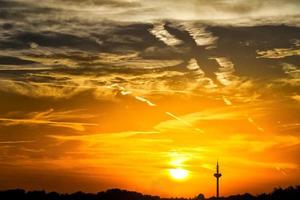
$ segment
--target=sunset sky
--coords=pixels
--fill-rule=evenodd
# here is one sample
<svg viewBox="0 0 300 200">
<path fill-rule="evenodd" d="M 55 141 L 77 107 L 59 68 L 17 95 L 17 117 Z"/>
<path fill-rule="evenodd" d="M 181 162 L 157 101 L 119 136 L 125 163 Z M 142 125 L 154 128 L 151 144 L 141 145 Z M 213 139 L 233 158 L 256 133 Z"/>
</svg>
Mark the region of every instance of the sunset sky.
<svg viewBox="0 0 300 200">
<path fill-rule="evenodd" d="M 275 187 L 300 184 L 300 0 L 75 0 L 0 0 L 0 190 L 18 188 L 64 192 L 73 192 L 77 191 L 96 192 L 112 188 L 118 188 L 167 197 L 193 197 L 200 193 L 210 196 L 215 195 L 215 166 L 218 159 L 222 173 L 220 195 L 250 192 L 254 194 L 271 191 Z"/>
</svg>

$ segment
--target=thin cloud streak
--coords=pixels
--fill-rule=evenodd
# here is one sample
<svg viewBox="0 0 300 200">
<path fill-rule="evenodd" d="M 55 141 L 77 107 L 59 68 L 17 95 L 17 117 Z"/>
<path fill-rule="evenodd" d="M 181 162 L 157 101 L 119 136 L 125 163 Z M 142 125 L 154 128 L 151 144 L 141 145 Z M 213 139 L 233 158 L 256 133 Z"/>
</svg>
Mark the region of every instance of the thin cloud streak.
<svg viewBox="0 0 300 200">
<path fill-rule="evenodd" d="M 153 28 L 149 30 L 154 36 L 163 42 L 167 45 L 170 46 L 174 46 L 178 45 L 182 43 L 182 41 L 181 41 L 172 35 L 164 28 L 165 24 L 163 23 L 159 24 L 155 24 Z"/>
<path fill-rule="evenodd" d="M 32 143 L 36 141 L 32 140 L 30 141 L 0 141 L 0 144 L 17 144 L 28 143 Z"/>
<path fill-rule="evenodd" d="M 0 120 L 0 124 L 4 125 L 5 126 L 28 125 L 43 125 L 55 127 L 68 128 L 73 129 L 79 131 L 83 131 L 85 130 L 85 126 L 98 126 L 98 124 L 94 123 L 73 122 L 69 121 L 65 121 L 65 120 L 77 118 L 78 119 L 87 119 L 93 117 L 90 115 L 83 115 L 79 117 L 75 117 L 76 110 L 74 111 L 69 111 L 57 112 L 52 109 L 42 112 L 34 112 L 28 113 L 24 116 L 15 116 L 15 118 L 9 118 L 1 117 Z"/>
</svg>

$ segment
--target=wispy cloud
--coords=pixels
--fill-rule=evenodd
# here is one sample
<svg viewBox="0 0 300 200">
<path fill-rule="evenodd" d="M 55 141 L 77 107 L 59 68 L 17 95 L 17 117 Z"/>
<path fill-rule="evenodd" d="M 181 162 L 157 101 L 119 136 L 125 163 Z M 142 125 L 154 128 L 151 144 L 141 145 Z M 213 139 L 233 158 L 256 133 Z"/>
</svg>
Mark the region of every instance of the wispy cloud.
<svg viewBox="0 0 300 200">
<path fill-rule="evenodd" d="M 232 102 L 226 97 L 224 96 L 222 97 L 225 104 L 229 106 L 233 105 L 232 104 Z"/>
<path fill-rule="evenodd" d="M 28 141 L 24 140 L 16 140 L 14 141 L 0 141 L 0 144 L 17 144 L 28 143 L 32 143 L 36 141 L 33 140 L 30 141 L 29 139 Z"/>
<path fill-rule="evenodd" d="M 293 86 L 299 86 L 300 84 L 300 69 L 298 69 L 298 67 L 292 64 L 284 63 L 282 65 L 282 69 L 284 73 L 288 76 L 287 78 L 283 78 L 275 80 L 275 81 L 280 82 Z"/>
<path fill-rule="evenodd" d="M 46 111 L 40 112 L 27 113 L 23 118 L 21 117 L 9 118 L 1 117 L 0 119 L 0 123 L 3 125 L 7 126 L 24 125 L 45 125 L 55 127 L 59 127 L 70 128 L 79 131 L 83 131 L 85 130 L 85 126 L 96 126 L 99 124 L 93 123 L 76 122 L 68 121 L 63 121 L 63 120 L 79 118 L 75 117 L 75 115 L 76 111 L 70 111 L 56 112 L 52 109 Z M 90 115 L 86 116 L 83 115 L 82 118 L 87 118 L 91 117 Z"/>
<path fill-rule="evenodd" d="M 271 58 L 276 59 L 283 58 L 291 56 L 295 56 L 300 55 L 300 50 L 298 49 L 283 48 L 279 49 L 278 47 L 278 49 L 263 51 L 258 51 L 257 53 L 259 54 L 258 58 Z"/>
<path fill-rule="evenodd" d="M 214 58 L 220 66 L 219 71 L 220 72 L 216 72 L 217 78 L 220 82 L 222 84 L 225 86 L 231 86 L 236 85 L 240 83 L 240 80 L 238 76 L 234 75 L 235 70 L 234 65 L 230 60 L 224 57 L 217 57 L 219 58 Z"/>
<path fill-rule="evenodd" d="M 187 69 L 191 71 L 191 74 L 193 74 L 195 78 L 195 87 L 203 86 L 208 89 L 212 89 L 217 87 L 217 86 L 213 81 L 212 79 L 208 77 L 198 64 L 196 59 L 192 58 L 194 59 L 190 59 L 186 67 L 187 67 Z"/>
<path fill-rule="evenodd" d="M 254 125 L 257 129 L 258 130 L 262 132 L 264 132 L 264 129 L 257 124 L 253 119 L 252 117 L 249 117 L 247 118 L 250 123 Z"/>
<path fill-rule="evenodd" d="M 134 97 L 138 100 L 146 103 L 150 106 L 156 106 L 156 105 L 147 99 L 143 98 L 145 97 L 136 96 Z"/>
<path fill-rule="evenodd" d="M 213 36 L 214 35 L 210 32 L 208 32 L 204 26 L 199 25 L 191 23 L 183 23 L 179 25 L 183 28 L 183 30 L 188 32 L 198 46 L 209 46 L 210 48 L 214 46 L 217 39 L 217 37 Z"/>
<path fill-rule="evenodd" d="M 148 31 L 151 33 L 156 37 L 167 45 L 170 46 L 174 46 L 178 45 L 182 43 L 182 41 L 181 41 L 167 31 L 164 26 L 166 25 L 164 23 L 160 23 L 158 24 L 154 24 L 154 27 Z"/>
<path fill-rule="evenodd" d="M 300 102 L 300 95 L 293 95 L 292 98 L 293 99 Z"/>
<path fill-rule="evenodd" d="M 178 117 L 175 115 L 169 112 L 166 112 L 166 114 L 179 121 L 186 125 L 187 126 L 192 127 L 194 126 L 190 123 L 184 120 L 179 117 Z"/>
</svg>

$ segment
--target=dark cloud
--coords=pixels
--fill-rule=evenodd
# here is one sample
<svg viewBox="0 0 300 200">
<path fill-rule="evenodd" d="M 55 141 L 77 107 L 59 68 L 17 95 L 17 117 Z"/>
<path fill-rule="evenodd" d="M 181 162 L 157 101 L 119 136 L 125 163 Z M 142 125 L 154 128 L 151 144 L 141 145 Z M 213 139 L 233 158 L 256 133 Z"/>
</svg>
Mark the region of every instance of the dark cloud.
<svg viewBox="0 0 300 200">
<path fill-rule="evenodd" d="M 231 59 L 235 65 L 237 75 L 259 79 L 284 77 L 284 73 L 278 60 L 262 58 L 258 59 L 257 51 L 267 50 L 277 48 L 290 48 L 299 37 L 299 28 L 287 26 L 267 26 L 245 27 L 217 26 L 205 25 L 206 29 L 216 38 L 215 47 L 207 49 L 207 45 L 199 46 L 189 32 L 182 28 L 178 28 L 178 22 L 169 22 L 165 24 L 165 30 L 178 39 L 183 43 L 175 48 L 168 46 L 148 32 L 153 26 L 149 24 L 119 24 L 115 23 L 110 25 L 109 29 L 104 25 L 106 34 L 98 33 L 94 33 L 94 26 L 83 35 L 74 31 L 74 34 L 49 31 L 25 32 L 11 32 L 8 40 L 0 42 L 3 50 L 7 49 L 26 52 L 22 53 L 25 58 L 11 57 L 1 57 L 2 64 L 28 64 L 39 63 L 39 66 L 43 67 L 45 63 L 38 59 L 45 59 L 50 61 L 52 69 L 41 70 L 37 68 L 40 73 L 56 73 L 70 75 L 93 75 L 97 77 L 111 74 L 126 75 L 140 75 L 167 70 L 181 72 L 187 72 L 186 65 L 190 59 L 195 58 L 198 64 L 207 76 L 217 83 L 218 81 L 215 74 L 218 70 L 219 66 L 216 61 L 210 58 L 221 56 L 226 57 Z M 139 57 L 141 64 L 145 58 L 151 60 L 156 59 L 161 60 L 176 59 L 181 60 L 180 64 L 164 66 L 168 68 L 155 69 L 157 70 L 150 69 L 132 68 L 127 65 L 132 61 L 126 59 L 126 53 L 136 52 Z M 51 79 L 40 76 L 33 76 L 34 70 L 25 70 L 19 69 L 19 78 L 15 80 L 22 80 L 22 77 L 35 82 L 43 82 L 50 83 L 59 79 Z M 119 56 L 125 56 L 122 60 L 112 62 L 98 55 L 102 53 L 113 53 L 111 60 L 115 59 Z M 299 59 L 295 55 L 294 57 L 282 58 L 281 61 L 291 61 L 291 63 L 297 63 Z M 0 75 L 10 77 L 16 75 L 15 71 L 7 71 L 3 70 Z M 37 48 L 29 49 L 32 43 L 38 44 Z M 195 27 L 203 27 L 203 24 L 194 24 Z M 77 26 L 83 26 L 80 22 Z M 101 86 L 105 83 L 101 81 Z M 31 76 L 26 78 L 27 74 Z M 100 43 L 95 40 L 99 39 Z"/>
<path fill-rule="evenodd" d="M 25 20 L 30 17 L 40 15 L 54 14 L 61 10 L 58 8 L 53 8 L 42 6 L 39 4 L 34 3 L 25 1 L 9 0 L 1 0 L 0 3 L 0 19 L 12 20 L 15 19 L 21 20 Z"/>
<path fill-rule="evenodd" d="M 113 0 L 91 0 L 87 1 L 75 0 L 66 0 L 65 2 L 72 4 L 94 6 L 103 6 L 118 7 L 126 8 L 127 7 L 137 7 L 141 5 L 139 1 L 131 1 Z"/>
<path fill-rule="evenodd" d="M 90 51 L 99 51 L 100 49 L 99 44 L 98 44 L 94 41 L 88 38 L 81 38 L 75 35 L 66 34 L 55 32 L 46 32 L 34 33 L 26 32 L 22 32 L 15 35 L 14 35 L 8 40 L 0 44 L 3 48 L 11 48 L 15 46 L 15 48 L 28 48 L 31 42 L 32 43 L 36 43 L 41 46 L 50 47 L 55 47 L 57 48 L 62 47 L 66 47 Z"/>
<path fill-rule="evenodd" d="M 24 60 L 16 57 L 8 56 L 0 56 L 0 65 L 25 65 L 34 64 L 37 62 L 26 60 Z"/>
<path fill-rule="evenodd" d="M 246 27 L 209 27 L 210 31 L 219 38 L 217 42 L 217 48 L 211 51 L 216 55 L 223 55 L 232 59 L 233 63 L 234 63 L 238 74 L 244 76 L 250 76 L 254 78 L 270 78 L 270 79 L 283 76 L 283 72 L 280 65 L 280 60 L 268 59 L 257 59 L 257 50 L 264 50 L 278 48 L 290 48 L 293 44 L 293 40 L 300 37 L 300 29 L 296 27 L 283 26 L 268 26 Z M 292 59 L 300 61 L 298 56 Z"/>
</svg>

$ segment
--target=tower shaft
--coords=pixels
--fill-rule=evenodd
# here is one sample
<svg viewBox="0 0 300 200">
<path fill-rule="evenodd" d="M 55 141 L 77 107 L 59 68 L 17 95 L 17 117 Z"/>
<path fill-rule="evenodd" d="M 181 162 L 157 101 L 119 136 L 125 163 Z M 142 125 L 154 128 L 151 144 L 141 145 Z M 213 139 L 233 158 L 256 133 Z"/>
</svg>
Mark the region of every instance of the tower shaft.
<svg viewBox="0 0 300 200">
<path fill-rule="evenodd" d="M 217 178 L 216 192 L 216 196 L 219 200 L 219 178 Z"/>
<path fill-rule="evenodd" d="M 217 161 L 216 172 L 214 175 L 216 178 L 216 196 L 218 200 L 219 198 L 219 180 L 222 175 L 223 174 L 219 173 L 219 165 Z"/>
</svg>

